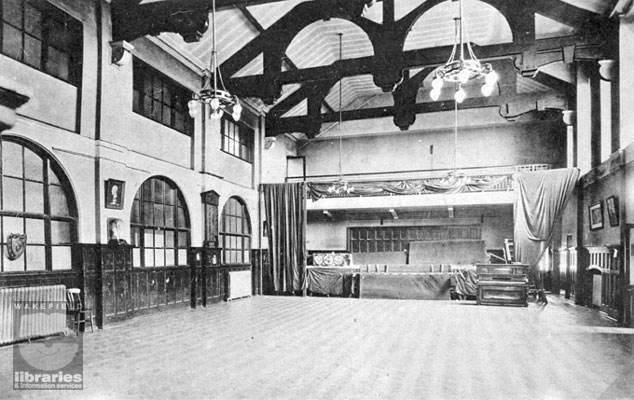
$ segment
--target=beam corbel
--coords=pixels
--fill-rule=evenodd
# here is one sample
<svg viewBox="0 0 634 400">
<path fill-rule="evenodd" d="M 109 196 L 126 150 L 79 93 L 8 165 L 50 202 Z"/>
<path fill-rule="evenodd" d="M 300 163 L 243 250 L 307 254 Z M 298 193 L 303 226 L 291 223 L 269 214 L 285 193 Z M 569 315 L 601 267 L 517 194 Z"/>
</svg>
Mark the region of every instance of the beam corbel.
<svg viewBox="0 0 634 400">
<path fill-rule="evenodd" d="M 32 94 L 30 89 L 21 85 L 14 81 L 0 77 L 0 132 L 13 127 L 16 121 L 16 109 L 28 102 Z"/>
<path fill-rule="evenodd" d="M 158 35 L 163 32 L 172 32 L 180 34 L 186 42 L 195 42 L 200 40 L 209 27 L 209 13 L 212 7 L 211 2 L 194 0 L 184 0 L 177 2 L 167 1 L 141 4 L 137 1 L 123 0 L 111 0 L 113 41 L 131 41 L 139 37 L 147 35 Z"/>
<path fill-rule="evenodd" d="M 420 87 L 424 78 L 436 68 L 428 67 L 419 72 L 414 76 L 410 78 L 409 75 L 409 71 L 405 71 L 405 77 L 403 81 L 393 93 L 394 104 L 395 112 L 393 120 L 395 125 L 402 131 L 408 130 L 411 125 L 416 121 L 416 98 Z"/>
<path fill-rule="evenodd" d="M 382 4 L 383 8 L 383 19 L 382 30 L 373 32 L 371 38 L 375 54 L 373 60 L 373 78 L 375 85 L 381 88 L 385 92 L 393 92 L 404 79 L 403 70 L 403 54 L 402 49 L 407 31 L 403 29 L 403 25 L 399 24 L 394 21 L 394 0 L 383 0 Z"/>
</svg>

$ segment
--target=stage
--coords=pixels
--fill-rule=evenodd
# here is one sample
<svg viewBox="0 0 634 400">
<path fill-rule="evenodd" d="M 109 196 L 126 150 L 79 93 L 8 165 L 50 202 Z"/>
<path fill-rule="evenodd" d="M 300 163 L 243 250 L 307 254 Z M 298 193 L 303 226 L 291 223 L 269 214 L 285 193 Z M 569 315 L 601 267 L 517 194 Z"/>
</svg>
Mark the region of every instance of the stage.
<svg viewBox="0 0 634 400">
<path fill-rule="evenodd" d="M 337 267 L 306 267 L 306 293 L 310 295 L 320 295 L 346 297 L 396 299 L 447 300 L 451 299 L 451 290 L 456 286 L 455 273 L 446 268 L 445 272 L 432 272 L 434 268 L 427 265 L 419 266 L 410 265 L 406 268 L 393 268 L 396 272 L 384 272 L 390 268 L 378 268 L 365 266 Z"/>
</svg>

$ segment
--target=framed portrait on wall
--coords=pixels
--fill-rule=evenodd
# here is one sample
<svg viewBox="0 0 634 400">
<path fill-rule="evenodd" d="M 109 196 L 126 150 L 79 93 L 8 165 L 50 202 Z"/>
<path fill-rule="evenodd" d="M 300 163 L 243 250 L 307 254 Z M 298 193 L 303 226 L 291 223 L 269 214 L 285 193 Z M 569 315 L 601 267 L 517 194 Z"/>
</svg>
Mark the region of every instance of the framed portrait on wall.
<svg viewBox="0 0 634 400">
<path fill-rule="evenodd" d="M 602 229 L 603 227 L 603 204 L 600 200 L 599 202 L 592 204 L 589 208 L 589 216 L 590 228 L 591 230 Z"/>
<path fill-rule="evenodd" d="M 112 179 L 108 179 L 105 184 L 105 207 L 112 209 L 123 209 L 124 195 L 125 182 Z"/>
<path fill-rule="evenodd" d="M 614 227 L 619 225 L 619 208 L 618 197 L 614 196 L 611 196 L 606 199 L 606 207 L 608 215 L 610 226 Z"/>
</svg>

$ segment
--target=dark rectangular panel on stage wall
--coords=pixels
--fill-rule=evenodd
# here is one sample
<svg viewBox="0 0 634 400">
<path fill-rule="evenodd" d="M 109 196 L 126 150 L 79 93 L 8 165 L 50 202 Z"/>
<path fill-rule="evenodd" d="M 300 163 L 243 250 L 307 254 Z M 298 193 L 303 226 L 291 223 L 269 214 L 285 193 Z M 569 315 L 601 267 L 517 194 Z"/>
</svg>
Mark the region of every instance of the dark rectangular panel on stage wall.
<svg viewBox="0 0 634 400">
<path fill-rule="evenodd" d="M 406 252 L 401 251 L 396 252 L 390 252 L 356 253 L 352 253 L 352 260 L 354 265 L 379 264 L 406 264 L 407 258 Z"/>
<path fill-rule="evenodd" d="M 486 254 L 485 242 L 482 240 L 446 240 L 442 241 L 418 241 L 410 242 L 409 264 L 423 263 L 442 264 L 467 264 L 484 263 L 488 261 Z"/>
</svg>

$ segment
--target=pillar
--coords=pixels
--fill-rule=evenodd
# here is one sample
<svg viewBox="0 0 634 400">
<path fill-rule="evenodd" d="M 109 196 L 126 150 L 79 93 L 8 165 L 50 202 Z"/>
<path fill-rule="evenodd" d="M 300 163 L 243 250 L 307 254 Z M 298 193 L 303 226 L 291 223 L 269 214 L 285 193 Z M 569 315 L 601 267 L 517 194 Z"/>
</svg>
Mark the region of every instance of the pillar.
<svg viewBox="0 0 634 400">
<path fill-rule="evenodd" d="M 576 118 L 577 146 L 577 165 L 580 169 L 582 175 L 588 172 L 594 167 L 599 165 L 601 161 L 601 118 L 600 95 L 600 88 L 598 68 L 598 64 L 587 62 L 578 64 L 577 71 L 577 94 L 576 103 L 577 107 Z"/>
<path fill-rule="evenodd" d="M 619 60 L 618 64 L 624 68 L 618 68 L 618 79 L 619 113 L 620 140 L 620 148 L 624 148 L 634 142 L 634 130 L 630 128 L 634 126 L 634 114 L 631 109 L 634 105 L 634 92 L 632 89 L 634 86 L 634 77 L 626 66 L 634 65 L 634 23 L 625 18 L 621 18 L 619 29 Z"/>
</svg>

